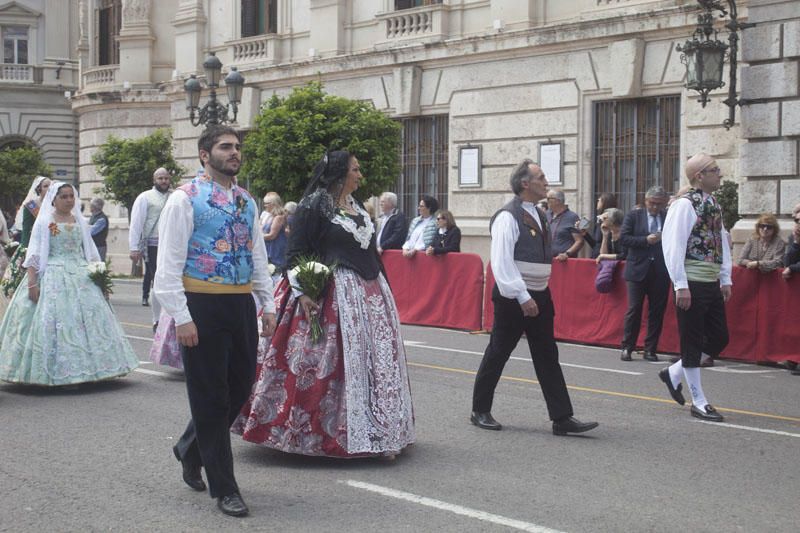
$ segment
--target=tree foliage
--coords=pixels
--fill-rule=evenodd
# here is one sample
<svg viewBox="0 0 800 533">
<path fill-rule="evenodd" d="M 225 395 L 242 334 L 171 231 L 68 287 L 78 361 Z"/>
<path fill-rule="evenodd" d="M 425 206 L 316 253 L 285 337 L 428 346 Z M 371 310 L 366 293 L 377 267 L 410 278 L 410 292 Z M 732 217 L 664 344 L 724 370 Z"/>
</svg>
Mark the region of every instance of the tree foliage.
<svg viewBox="0 0 800 533">
<path fill-rule="evenodd" d="M 144 191 L 152 187 L 154 171 L 160 167 L 166 168 L 172 176 L 173 186 L 177 183 L 184 170 L 174 159 L 172 153 L 173 149 L 171 131 L 167 129 L 160 129 L 147 136 L 137 139 L 121 139 L 112 135 L 95 153 L 92 160 L 97 167 L 98 172 L 104 179 L 103 186 L 95 191 L 102 194 L 105 198 L 125 206 L 129 213 L 137 196 Z"/>
<path fill-rule="evenodd" d="M 733 181 L 723 180 L 719 189 L 713 193 L 720 205 L 723 213 L 723 222 L 726 229 L 730 231 L 740 218 L 738 211 L 738 184 Z"/>
<path fill-rule="evenodd" d="M 400 171 L 399 151 L 401 126 L 368 103 L 326 94 L 320 82 L 312 82 L 296 89 L 286 97 L 272 96 L 255 121 L 254 129 L 245 138 L 243 150 L 243 165 L 239 179 L 249 179 L 254 193 L 260 196 L 269 191 L 278 192 L 284 200 L 299 200 L 309 180 L 313 168 L 326 151 L 344 149 L 354 154 L 359 160 L 364 178 L 355 194 L 362 200 L 386 190 L 393 184 Z"/>
<path fill-rule="evenodd" d="M 51 176 L 53 170 L 45 161 L 39 150 L 33 147 L 23 147 L 7 149 L 0 151 L 0 208 L 10 214 L 14 213 L 24 198 L 35 177 L 40 175 Z"/>
</svg>

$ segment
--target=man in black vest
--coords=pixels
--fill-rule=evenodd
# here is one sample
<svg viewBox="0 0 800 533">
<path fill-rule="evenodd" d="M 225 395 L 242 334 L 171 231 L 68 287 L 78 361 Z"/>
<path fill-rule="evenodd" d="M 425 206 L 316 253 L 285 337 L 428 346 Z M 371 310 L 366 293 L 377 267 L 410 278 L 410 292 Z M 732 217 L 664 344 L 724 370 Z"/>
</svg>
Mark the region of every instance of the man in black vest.
<svg viewBox="0 0 800 533">
<path fill-rule="evenodd" d="M 496 283 L 491 295 L 494 306 L 494 323 L 491 337 L 476 377 L 474 388 L 471 422 L 482 429 L 499 430 L 503 427 L 491 415 L 494 393 L 504 367 L 522 334 L 526 334 L 537 378 L 542 389 L 555 436 L 588 431 L 598 426 L 597 422 L 582 423 L 574 418 L 570 398 L 558 359 L 558 350 L 554 337 L 554 307 L 548 286 L 552 258 L 549 234 L 545 215 L 535 204 L 546 197 L 548 182 L 540 166 L 526 158 L 513 171 L 510 182 L 515 198 L 500 209 L 491 219 L 491 263 Z"/>
<path fill-rule="evenodd" d="M 651 361 L 659 361 L 656 352 L 662 328 L 664 314 L 668 298 L 670 279 L 664 260 L 661 242 L 661 233 L 666 215 L 665 208 L 669 196 L 663 188 L 656 186 L 649 189 L 645 195 L 645 209 L 636 209 L 625 216 L 622 227 L 620 241 L 627 251 L 626 265 L 624 275 L 627 287 L 628 307 L 624 320 L 624 336 L 622 342 L 621 361 L 632 361 L 631 352 L 635 349 L 640 330 L 643 305 L 645 296 L 648 300 L 648 315 L 647 334 L 644 344 L 644 359 Z"/>
<path fill-rule="evenodd" d="M 381 210 L 380 223 L 380 227 L 377 237 L 377 247 L 379 254 L 388 249 L 401 249 L 404 242 L 405 242 L 408 228 L 404 214 L 397 209 L 397 197 L 395 193 L 389 192 L 384 192 L 380 197 L 379 201 Z"/>
<path fill-rule="evenodd" d="M 108 218 L 103 211 L 104 205 L 104 200 L 100 198 L 93 198 L 90 204 L 91 217 L 89 221 L 90 227 L 90 232 L 93 240 L 98 250 L 101 259 L 105 262 L 107 250 L 107 237 L 109 229 Z"/>
</svg>

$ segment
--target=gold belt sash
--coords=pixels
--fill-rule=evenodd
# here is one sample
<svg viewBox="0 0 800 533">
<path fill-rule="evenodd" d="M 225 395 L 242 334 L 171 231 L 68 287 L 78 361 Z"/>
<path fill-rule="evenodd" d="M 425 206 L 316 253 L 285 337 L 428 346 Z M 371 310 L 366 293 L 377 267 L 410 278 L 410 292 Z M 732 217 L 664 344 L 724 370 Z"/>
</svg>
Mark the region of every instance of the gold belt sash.
<svg viewBox="0 0 800 533">
<path fill-rule="evenodd" d="M 247 294 L 252 292 L 252 283 L 236 285 L 213 283 L 184 276 L 182 277 L 185 292 L 208 294 Z"/>
</svg>

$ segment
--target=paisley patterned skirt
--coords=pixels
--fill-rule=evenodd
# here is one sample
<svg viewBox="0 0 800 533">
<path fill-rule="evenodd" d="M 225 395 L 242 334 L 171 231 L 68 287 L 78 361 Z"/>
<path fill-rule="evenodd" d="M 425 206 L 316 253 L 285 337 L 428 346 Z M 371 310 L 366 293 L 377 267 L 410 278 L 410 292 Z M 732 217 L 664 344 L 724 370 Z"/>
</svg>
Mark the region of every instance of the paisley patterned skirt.
<svg viewBox="0 0 800 533">
<path fill-rule="evenodd" d="M 320 321 L 325 335 L 315 343 L 311 342 L 309 324 L 297 299 L 293 297 L 286 281 L 281 281 L 276 291 L 281 297 L 275 300 L 279 308 L 278 326 L 266 353 L 259 353 L 258 377 L 249 400 L 231 429 L 248 441 L 285 452 L 314 456 L 353 457 L 396 454 L 415 440 L 413 410 L 405 354 L 395 302 L 384 276 L 367 282 L 350 269 L 338 268 L 321 303 Z"/>
</svg>

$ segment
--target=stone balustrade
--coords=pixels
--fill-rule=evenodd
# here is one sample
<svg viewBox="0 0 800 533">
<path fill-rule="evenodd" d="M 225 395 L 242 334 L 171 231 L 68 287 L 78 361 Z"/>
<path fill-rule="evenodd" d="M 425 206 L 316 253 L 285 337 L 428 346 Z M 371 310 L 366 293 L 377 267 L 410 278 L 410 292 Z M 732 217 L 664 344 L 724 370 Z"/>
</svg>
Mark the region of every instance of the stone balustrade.
<svg viewBox="0 0 800 533">
<path fill-rule="evenodd" d="M 82 78 L 82 90 L 90 90 L 110 87 L 115 85 L 118 71 L 119 71 L 119 65 L 106 65 L 104 66 L 91 68 L 84 70 Z"/>
<path fill-rule="evenodd" d="M 7 82 L 17 82 L 30 83 L 34 81 L 34 68 L 32 65 L 22 64 L 0 64 L 0 81 Z"/>
<path fill-rule="evenodd" d="M 278 40 L 276 35 L 272 34 L 266 34 L 233 41 L 228 44 L 232 50 L 232 55 L 235 63 L 241 64 L 255 62 L 273 64 L 277 61 L 277 46 Z"/>
<path fill-rule="evenodd" d="M 375 17 L 385 25 L 385 42 L 388 43 L 409 40 L 433 41 L 447 38 L 447 23 L 446 16 L 449 5 L 436 3 L 429 5 L 386 13 L 381 13 Z"/>
</svg>

